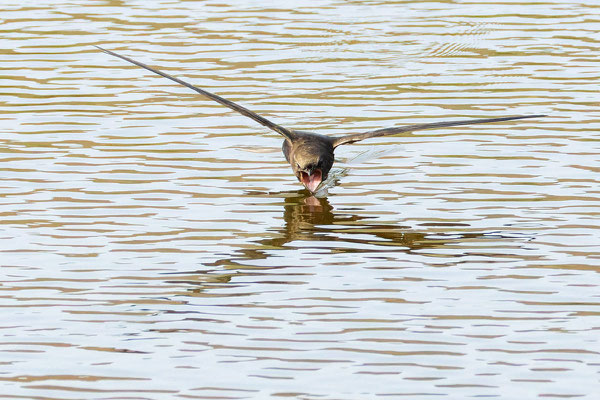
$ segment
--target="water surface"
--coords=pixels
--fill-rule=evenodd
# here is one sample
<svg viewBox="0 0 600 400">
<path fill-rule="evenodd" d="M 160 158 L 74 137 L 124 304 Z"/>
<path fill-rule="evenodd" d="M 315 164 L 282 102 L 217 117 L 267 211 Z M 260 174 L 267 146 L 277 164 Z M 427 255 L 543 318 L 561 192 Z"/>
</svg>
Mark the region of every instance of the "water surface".
<svg viewBox="0 0 600 400">
<path fill-rule="evenodd" d="M 0 249 L 1 253 L 0 396 L 4 398 L 71 399 L 259 399 L 470 398 L 595 398 L 600 390 L 599 298 L 600 272 L 600 148 L 598 99 L 600 7 L 593 1 L 486 2 L 323 1 L 309 3 L 252 2 L 138 1 L 4 2 L 1 18 L 0 109 Z M 326 195 L 312 199 L 294 178 L 280 151 L 282 138 L 256 123 L 173 83 L 97 51 L 92 45 L 101 45 L 160 68 L 246 106 L 286 127 L 339 135 L 395 125 L 453 119 L 548 113 L 545 119 L 425 131 L 399 137 L 374 139 L 338 149 L 334 183 Z"/>
</svg>

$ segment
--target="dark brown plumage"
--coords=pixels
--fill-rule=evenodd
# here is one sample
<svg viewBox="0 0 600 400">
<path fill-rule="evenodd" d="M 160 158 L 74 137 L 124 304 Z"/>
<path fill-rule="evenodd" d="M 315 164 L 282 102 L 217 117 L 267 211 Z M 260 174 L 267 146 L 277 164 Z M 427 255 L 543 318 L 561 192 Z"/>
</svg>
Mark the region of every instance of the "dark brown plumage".
<svg viewBox="0 0 600 400">
<path fill-rule="evenodd" d="M 449 121 L 393 127 L 337 137 L 331 137 L 310 132 L 294 130 L 290 130 L 274 123 L 242 106 L 199 88 L 175 77 L 130 58 L 97 46 L 101 51 L 124 60 L 155 73 L 189 88 L 204 96 L 236 111 L 243 115 L 248 117 L 282 135 L 285 139 L 282 149 L 286 159 L 290 164 L 297 179 L 312 193 L 316 192 L 320 184 L 327 178 L 334 161 L 334 149 L 340 145 L 353 143 L 369 138 L 393 135 L 405 132 L 453 126 L 477 124 L 541 117 L 546 115 L 529 115 L 523 116 Z"/>
</svg>

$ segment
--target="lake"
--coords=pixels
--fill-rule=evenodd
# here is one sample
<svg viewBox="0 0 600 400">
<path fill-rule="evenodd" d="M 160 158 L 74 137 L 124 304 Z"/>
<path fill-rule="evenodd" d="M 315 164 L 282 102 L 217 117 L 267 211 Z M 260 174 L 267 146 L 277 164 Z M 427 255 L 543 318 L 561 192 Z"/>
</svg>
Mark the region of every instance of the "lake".
<svg viewBox="0 0 600 400">
<path fill-rule="evenodd" d="M 284 399 L 569 398 L 595 399 L 600 389 L 600 58 L 600 7 L 596 1 L 316 1 L 312 2 L 190 1 L 42 1 L 31 3 L 8 0 L 2 3 L 0 83 L 0 291 L 0 397 L 12 399 Z M 368 140 L 339 148 L 328 189 L 314 198 L 297 181 L 281 152 L 282 137 L 257 123 L 168 80 L 99 51 L 94 44 L 130 56 L 243 105 L 285 127 L 336 136 L 404 124 L 547 113 L 546 118 L 430 130 Z"/>
</svg>

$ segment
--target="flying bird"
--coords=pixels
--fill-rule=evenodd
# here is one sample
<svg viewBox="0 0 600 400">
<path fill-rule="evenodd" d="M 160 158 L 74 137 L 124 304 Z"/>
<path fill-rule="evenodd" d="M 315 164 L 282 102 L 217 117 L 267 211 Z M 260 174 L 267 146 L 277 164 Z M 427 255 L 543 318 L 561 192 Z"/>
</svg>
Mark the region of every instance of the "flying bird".
<svg viewBox="0 0 600 400">
<path fill-rule="evenodd" d="M 316 192 L 323 181 L 327 178 L 334 161 L 334 151 L 338 146 L 353 143 L 375 137 L 394 135 L 401 133 L 444 127 L 498 122 L 541 117 L 546 115 L 530 115 L 494 118 L 447 121 L 400 126 L 374 130 L 362 133 L 333 137 L 305 131 L 288 129 L 269 120 L 238 104 L 202 89 L 180 79 L 140 62 L 101 47 L 95 46 L 104 52 L 155 73 L 184 86 L 241 114 L 250 118 L 285 137 L 282 147 L 283 153 L 298 180 L 312 193 Z"/>
</svg>

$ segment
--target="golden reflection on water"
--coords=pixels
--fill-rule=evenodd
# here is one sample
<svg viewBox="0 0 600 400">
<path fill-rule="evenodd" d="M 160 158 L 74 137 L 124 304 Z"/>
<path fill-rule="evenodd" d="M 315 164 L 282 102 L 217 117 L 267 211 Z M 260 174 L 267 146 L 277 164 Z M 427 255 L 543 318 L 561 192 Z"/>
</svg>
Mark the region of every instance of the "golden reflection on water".
<svg viewBox="0 0 600 400">
<path fill-rule="evenodd" d="M 598 322 L 599 253 L 597 68 L 597 5 L 592 2 L 491 3 L 487 2 L 322 2 L 292 5 L 176 1 L 167 3 L 77 2 L 67 3 L 3 4 L 0 77 L 0 265 L 3 270 L 0 335 L 0 398 L 86 398 L 308 398 L 551 397 L 595 398 L 598 388 Z M 545 120 L 439 130 L 361 143 L 342 150 L 327 193 L 312 198 L 299 188 L 280 152 L 281 138 L 244 118 L 163 79 L 104 56 L 92 44 L 119 51 L 242 104 L 286 127 L 336 135 L 402 124 L 459 118 L 551 113 Z"/>
</svg>

